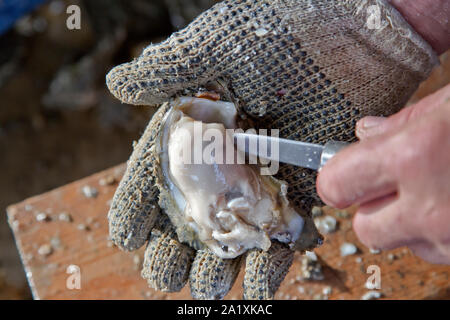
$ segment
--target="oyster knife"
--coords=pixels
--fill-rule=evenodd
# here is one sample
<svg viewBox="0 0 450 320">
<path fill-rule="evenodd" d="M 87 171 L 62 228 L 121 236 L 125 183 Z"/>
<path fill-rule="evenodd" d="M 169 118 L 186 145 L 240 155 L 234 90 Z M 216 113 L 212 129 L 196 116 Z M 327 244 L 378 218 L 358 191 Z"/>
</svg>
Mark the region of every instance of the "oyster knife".
<svg viewBox="0 0 450 320">
<path fill-rule="evenodd" d="M 330 159 L 341 150 L 350 144 L 344 142 L 331 140 L 323 145 L 304 142 L 292 140 L 269 136 L 245 133 L 234 133 L 234 141 L 237 149 L 251 156 L 256 156 L 263 159 L 276 161 L 310 169 L 318 170 Z"/>
</svg>

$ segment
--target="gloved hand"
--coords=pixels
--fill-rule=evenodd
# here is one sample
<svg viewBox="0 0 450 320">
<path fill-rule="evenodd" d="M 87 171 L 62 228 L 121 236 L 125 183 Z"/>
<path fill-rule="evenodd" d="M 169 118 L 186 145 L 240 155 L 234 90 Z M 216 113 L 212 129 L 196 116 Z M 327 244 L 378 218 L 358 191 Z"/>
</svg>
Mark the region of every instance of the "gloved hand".
<svg viewBox="0 0 450 320">
<path fill-rule="evenodd" d="M 278 128 L 281 137 L 310 142 L 323 143 L 331 139 L 354 141 L 354 125 L 359 118 L 368 115 L 388 115 L 400 109 L 437 62 L 434 52 L 391 6 L 380 0 L 316 0 L 248 0 L 244 1 L 225 1 L 216 5 L 198 17 L 186 28 L 174 34 L 164 42 L 147 47 L 140 57 L 131 62 L 115 67 L 107 76 L 108 89 L 122 102 L 139 105 L 157 105 L 177 95 L 194 94 L 201 88 L 219 84 L 223 90 L 222 95 L 236 104 L 241 112 L 252 118 L 258 128 Z M 125 175 L 116 192 L 109 214 L 111 239 L 122 249 L 134 250 L 140 247 L 149 239 L 142 274 L 153 288 L 168 291 L 179 291 L 189 279 L 192 296 L 199 299 L 223 298 L 231 287 L 239 270 L 241 259 L 220 259 L 207 249 L 196 251 L 178 241 L 174 228 L 154 200 L 159 195 L 152 174 L 146 167 L 146 163 L 154 161 L 148 149 L 148 143 L 154 136 L 164 112 L 158 111 L 131 156 Z M 280 243 L 274 242 L 268 251 L 250 250 L 245 257 L 244 299 L 271 299 L 292 263 L 293 251 Z M 319 203 L 314 184 L 316 174 L 310 170 L 282 164 L 276 177 L 289 183 L 288 196 L 292 205 L 298 210 L 310 210 L 311 206 Z M 313 237 L 304 239 L 303 249 L 313 249 L 319 238 L 313 225 L 307 225 Z"/>
</svg>

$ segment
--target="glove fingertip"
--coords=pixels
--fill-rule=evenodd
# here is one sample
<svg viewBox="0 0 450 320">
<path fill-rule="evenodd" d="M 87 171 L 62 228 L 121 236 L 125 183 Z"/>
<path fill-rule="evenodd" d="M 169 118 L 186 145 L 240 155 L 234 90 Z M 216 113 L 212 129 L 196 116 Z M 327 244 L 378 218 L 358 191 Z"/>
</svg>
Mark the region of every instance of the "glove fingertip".
<svg viewBox="0 0 450 320">
<path fill-rule="evenodd" d="M 179 291 L 184 287 L 188 280 L 189 272 L 195 252 L 193 249 L 179 242 L 174 229 L 167 217 L 164 217 L 158 221 L 158 225 L 153 229 L 150 238 L 145 254 L 141 276 L 147 280 L 148 284 L 151 288 L 165 292 L 175 292 Z"/>
<path fill-rule="evenodd" d="M 292 263 L 293 262 L 294 252 L 285 245 L 273 240 L 272 245 L 268 251 L 263 251 L 258 249 L 254 249 L 249 252 L 246 257 L 246 266 L 243 286 L 244 290 L 243 298 L 246 300 L 268 300 L 273 299 L 276 292 L 287 274 Z"/>
<path fill-rule="evenodd" d="M 240 270 L 241 261 L 242 261 L 241 257 L 233 259 L 222 259 L 207 249 L 197 251 L 197 253 L 191 269 L 189 278 L 191 294 L 194 299 L 203 300 L 219 300 L 223 299 L 232 287 Z"/>
</svg>

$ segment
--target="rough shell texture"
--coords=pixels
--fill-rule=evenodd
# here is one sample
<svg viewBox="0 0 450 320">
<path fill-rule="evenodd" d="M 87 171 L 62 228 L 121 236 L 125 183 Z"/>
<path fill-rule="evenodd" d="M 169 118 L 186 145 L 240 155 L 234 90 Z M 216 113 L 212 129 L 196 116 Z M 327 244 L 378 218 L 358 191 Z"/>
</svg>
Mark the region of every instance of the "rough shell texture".
<svg viewBox="0 0 450 320">
<path fill-rule="evenodd" d="M 163 130 L 160 122 L 165 120 L 167 114 L 171 112 L 171 107 L 179 102 L 175 100 L 165 104 L 159 109 L 150 123 L 144 135 L 147 139 L 147 131 L 152 132 L 149 139 L 145 144 L 146 148 L 150 150 L 151 154 L 151 161 L 146 163 L 153 176 L 151 182 L 159 189 L 159 193 L 155 191 L 153 194 L 158 196 L 153 201 L 149 199 L 151 205 L 155 205 L 158 200 L 159 205 L 170 218 L 175 227 L 178 238 L 182 243 L 186 243 L 197 250 L 205 248 L 205 245 L 199 240 L 197 235 L 188 225 L 185 220 L 183 211 L 181 212 L 176 203 L 171 192 L 166 178 L 163 174 L 161 152 L 163 145 L 161 147 Z M 322 238 L 318 232 L 313 221 L 308 213 L 302 210 L 297 210 L 305 222 L 304 228 L 300 237 L 295 244 L 295 249 L 301 251 L 310 250 L 321 244 Z M 160 130 L 160 134 L 153 134 L 154 130 Z M 139 142 L 137 148 L 144 144 Z"/>
<path fill-rule="evenodd" d="M 171 107 L 171 102 L 163 104 L 154 115 L 141 138 L 135 146 L 124 176 L 117 190 L 108 216 L 112 240 L 122 249 L 132 250 L 141 246 L 149 239 L 145 254 L 142 275 L 147 281 L 150 287 L 167 292 L 179 291 L 189 280 L 192 296 L 197 299 L 222 299 L 232 286 L 239 272 L 242 261 L 245 257 L 247 264 L 246 279 L 251 279 L 254 275 L 258 276 L 258 286 L 252 283 L 245 287 L 250 291 L 259 290 L 265 294 L 246 293 L 245 296 L 268 299 L 272 297 L 287 272 L 292 261 L 294 252 L 276 241 L 272 242 L 273 249 L 266 252 L 252 249 L 247 255 L 233 259 L 222 259 L 214 255 L 192 236 L 192 231 L 179 221 L 177 231 L 187 239 L 191 239 L 190 246 L 179 241 L 175 228 L 170 222 L 168 216 L 181 217 L 173 214 L 173 210 L 177 210 L 165 184 L 160 162 L 160 150 L 157 145 L 161 138 L 163 119 Z M 320 244 L 321 238 L 317 232 L 311 219 L 307 219 L 304 233 L 298 242 L 298 249 L 305 250 Z M 273 264 L 258 263 L 262 259 Z M 276 269 L 269 269 L 270 265 L 277 266 Z M 256 260 L 254 264 L 248 261 Z M 200 250 L 195 251 L 192 247 Z"/>
</svg>

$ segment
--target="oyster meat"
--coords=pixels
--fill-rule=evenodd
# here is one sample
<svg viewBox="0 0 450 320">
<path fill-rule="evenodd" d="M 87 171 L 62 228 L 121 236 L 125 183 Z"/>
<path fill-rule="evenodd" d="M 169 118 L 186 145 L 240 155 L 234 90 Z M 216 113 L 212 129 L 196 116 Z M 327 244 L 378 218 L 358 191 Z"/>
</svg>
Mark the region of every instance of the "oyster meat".
<svg viewBox="0 0 450 320">
<path fill-rule="evenodd" d="M 287 184 L 270 176 L 261 175 L 258 165 L 238 164 L 238 155 L 234 149 L 232 132 L 226 129 L 234 129 L 244 126 L 233 103 L 200 98 L 182 97 L 164 105 L 161 112 L 165 112 L 159 135 L 154 143 L 159 165 L 155 167 L 157 178 L 157 185 L 160 191 L 159 202 L 175 226 L 180 240 L 198 249 L 207 246 L 218 256 L 224 258 L 234 258 L 252 248 L 269 249 L 273 240 L 288 244 L 292 247 L 301 235 L 305 219 L 291 207 L 286 196 Z M 231 147 L 231 162 L 224 158 L 230 154 Z"/>
</svg>

